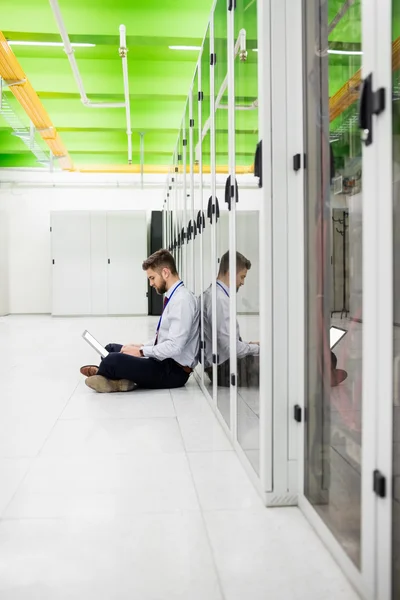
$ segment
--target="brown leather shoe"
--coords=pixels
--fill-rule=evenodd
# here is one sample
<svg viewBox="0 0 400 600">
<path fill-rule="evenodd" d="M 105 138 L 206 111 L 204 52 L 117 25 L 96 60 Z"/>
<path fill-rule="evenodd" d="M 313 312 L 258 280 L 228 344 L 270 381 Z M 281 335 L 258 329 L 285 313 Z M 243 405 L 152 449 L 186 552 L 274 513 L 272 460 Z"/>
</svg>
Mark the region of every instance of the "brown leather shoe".
<svg viewBox="0 0 400 600">
<path fill-rule="evenodd" d="M 94 365 L 85 365 L 87 366 L 82 366 L 80 369 L 80 373 L 86 377 L 90 377 L 96 375 L 98 371 L 98 367 Z"/>
<path fill-rule="evenodd" d="M 348 375 L 348 374 L 345 370 L 339 369 L 332 369 L 331 372 L 331 387 L 335 387 L 337 386 L 347 379 Z"/>
<path fill-rule="evenodd" d="M 125 379 L 119 380 L 110 380 L 102 376 L 96 375 L 88 377 L 85 381 L 85 384 L 92 389 L 99 393 L 127 392 L 134 390 L 137 386 L 137 384 L 131 381 Z"/>
</svg>

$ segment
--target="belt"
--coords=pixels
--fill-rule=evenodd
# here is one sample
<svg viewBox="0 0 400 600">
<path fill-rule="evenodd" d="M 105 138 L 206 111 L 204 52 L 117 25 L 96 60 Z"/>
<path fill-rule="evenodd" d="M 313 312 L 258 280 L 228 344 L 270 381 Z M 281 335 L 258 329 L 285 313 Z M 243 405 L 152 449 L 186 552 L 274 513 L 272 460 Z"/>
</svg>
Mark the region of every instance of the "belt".
<svg viewBox="0 0 400 600">
<path fill-rule="evenodd" d="M 174 361 L 176 365 L 180 367 L 182 369 L 188 374 L 191 374 L 193 371 L 193 369 L 187 366 L 184 366 L 180 364 L 175 361 Z"/>
</svg>

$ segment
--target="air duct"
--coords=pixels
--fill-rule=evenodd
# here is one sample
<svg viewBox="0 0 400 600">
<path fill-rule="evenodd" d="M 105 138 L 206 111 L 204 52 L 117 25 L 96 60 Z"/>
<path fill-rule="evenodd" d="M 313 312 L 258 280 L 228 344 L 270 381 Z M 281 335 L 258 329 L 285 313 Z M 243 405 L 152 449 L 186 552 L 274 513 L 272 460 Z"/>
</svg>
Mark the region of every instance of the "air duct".
<svg viewBox="0 0 400 600">
<path fill-rule="evenodd" d="M 87 96 L 75 57 L 73 48 L 70 41 L 68 33 L 63 20 L 58 2 L 58 0 L 49 0 L 64 46 L 80 95 L 83 105 L 89 108 L 125 108 L 126 110 L 128 145 L 128 164 L 132 164 L 132 138 L 130 108 L 129 81 L 128 74 L 126 36 L 126 29 L 124 25 L 120 26 L 120 43 L 119 54 L 122 59 L 125 103 L 95 103 L 90 101 Z"/>
<path fill-rule="evenodd" d="M 59 163 L 62 168 L 66 170 L 73 170 L 73 164 L 69 156 L 66 148 L 60 138 L 40 100 L 30 83 L 11 49 L 4 35 L 0 31 L 0 77 L 4 80 L 5 84 L 23 108 L 36 130 L 49 147 L 55 158 L 59 158 Z"/>
</svg>

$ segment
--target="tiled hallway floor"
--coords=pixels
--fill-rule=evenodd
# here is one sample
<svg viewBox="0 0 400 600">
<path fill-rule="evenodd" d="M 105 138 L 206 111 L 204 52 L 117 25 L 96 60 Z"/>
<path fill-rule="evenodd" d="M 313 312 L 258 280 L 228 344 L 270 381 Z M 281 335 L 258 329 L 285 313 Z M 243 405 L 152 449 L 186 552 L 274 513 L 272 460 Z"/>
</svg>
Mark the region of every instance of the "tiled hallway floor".
<svg viewBox="0 0 400 600">
<path fill-rule="evenodd" d="M 157 321 L 153 318 L 55 319 L 45 316 L 0 318 L 0 599 L 5 600 L 352 600 L 358 598 L 298 509 L 265 509 L 193 377 L 184 389 L 169 391 L 137 391 L 126 394 L 97 395 L 86 387 L 78 367 L 98 360 L 80 336 L 85 327 L 102 342 L 139 342 L 150 338 Z"/>
</svg>

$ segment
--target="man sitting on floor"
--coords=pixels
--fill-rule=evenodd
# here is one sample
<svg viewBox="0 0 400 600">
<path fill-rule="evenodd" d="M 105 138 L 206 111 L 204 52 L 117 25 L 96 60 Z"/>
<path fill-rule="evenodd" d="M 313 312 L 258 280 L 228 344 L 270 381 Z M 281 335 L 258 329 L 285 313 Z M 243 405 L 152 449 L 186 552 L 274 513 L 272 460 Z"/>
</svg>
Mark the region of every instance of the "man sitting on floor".
<svg viewBox="0 0 400 600">
<path fill-rule="evenodd" d="M 97 392 L 119 392 L 130 391 L 138 387 L 151 389 L 184 387 L 198 360 L 199 344 L 199 310 L 198 303 L 194 295 L 186 289 L 177 272 L 174 257 L 166 250 L 159 250 L 143 262 L 142 268 L 146 273 L 150 283 L 160 295 L 165 294 L 163 310 L 154 339 L 144 344 L 132 344 L 123 346 L 119 344 L 109 344 L 105 347 L 109 353 L 101 362 L 100 367 L 89 365 L 81 368 L 81 373 L 87 377 L 85 384 Z"/>
</svg>

